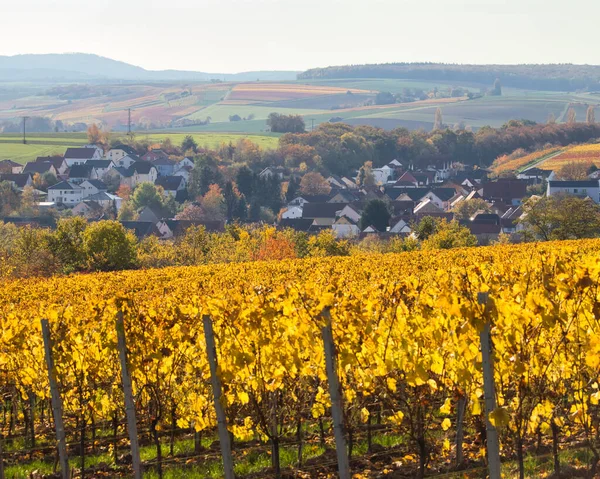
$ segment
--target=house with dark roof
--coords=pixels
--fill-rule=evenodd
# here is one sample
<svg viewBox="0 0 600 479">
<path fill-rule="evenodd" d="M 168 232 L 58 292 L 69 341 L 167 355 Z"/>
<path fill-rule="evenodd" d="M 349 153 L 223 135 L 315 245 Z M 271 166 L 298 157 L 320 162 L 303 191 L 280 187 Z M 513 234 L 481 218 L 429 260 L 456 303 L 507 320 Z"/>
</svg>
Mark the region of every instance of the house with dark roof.
<svg viewBox="0 0 600 479">
<path fill-rule="evenodd" d="M 112 207 L 113 205 L 117 212 L 120 210 L 122 203 L 122 198 L 116 195 L 111 194 L 105 191 L 101 191 L 97 193 L 89 196 L 84 200 L 88 201 L 92 201 L 97 203 L 104 208 Z"/>
<path fill-rule="evenodd" d="M 155 236 L 160 237 L 161 235 L 155 223 L 148 221 L 120 221 L 124 228 L 132 231 L 139 240 L 143 239 L 149 236 Z"/>
<path fill-rule="evenodd" d="M 86 162 L 86 164 L 77 164 L 72 166 L 68 171 L 67 176 L 68 180 L 72 183 L 79 184 L 83 183 L 86 179 L 91 179 L 91 175 L 93 170 L 93 166 L 89 166 Z"/>
<path fill-rule="evenodd" d="M 168 158 L 161 157 L 154 160 L 150 162 L 156 167 L 159 176 L 169 176 L 173 175 L 175 171 L 177 166 L 177 162 Z"/>
<path fill-rule="evenodd" d="M 138 219 L 140 221 L 150 221 L 156 224 L 162 220 L 171 219 L 172 215 L 169 211 L 159 206 L 154 207 L 146 206 L 139 212 Z"/>
<path fill-rule="evenodd" d="M 120 158 L 117 161 L 113 161 L 115 167 L 119 167 L 127 169 L 128 168 L 136 162 L 141 161 L 139 157 L 136 155 L 132 154 L 128 154 Z"/>
<path fill-rule="evenodd" d="M 71 211 L 73 215 L 78 216 L 82 216 L 90 220 L 100 220 L 104 214 L 104 208 L 98 203 L 94 201 L 88 200 L 84 200 L 75 206 Z"/>
<path fill-rule="evenodd" d="M 562 181 L 555 180 L 553 181 L 548 181 L 547 190 L 547 196 L 568 195 L 580 197 L 584 198 L 589 197 L 596 203 L 600 203 L 600 184 L 599 180 Z"/>
<path fill-rule="evenodd" d="M 332 226 L 332 228 L 338 238 L 344 238 L 355 237 L 359 235 L 360 229 L 358 225 L 358 221 L 347 217 L 343 215 L 336 219 Z"/>
<path fill-rule="evenodd" d="M 61 156 L 47 156 L 43 157 L 37 157 L 35 161 L 37 163 L 45 163 L 49 162 L 53 164 L 54 167 L 59 175 L 63 175 L 68 169 L 68 167 L 63 157 Z"/>
<path fill-rule="evenodd" d="M 496 180 L 498 181 L 484 183 L 479 191 L 482 196 L 486 201 L 502 203 L 509 205 L 517 206 L 522 203 L 523 198 L 527 195 L 528 180 L 502 179 Z"/>
<path fill-rule="evenodd" d="M 94 179 L 88 179 L 79 184 L 83 190 L 84 196 L 83 194 L 84 199 L 88 197 L 96 194 L 102 192 L 107 192 L 108 188 L 106 184 L 100 180 Z"/>
<path fill-rule="evenodd" d="M 18 174 L 8 173 L 4 174 L 0 174 L 0 181 L 6 181 L 12 184 L 14 188 L 21 190 L 27 186 L 31 186 L 33 182 L 31 174 L 27 173 L 22 173 Z"/>
<path fill-rule="evenodd" d="M 77 184 L 71 183 L 67 181 L 63 181 L 48 188 L 48 201 L 68 206 L 75 206 L 83 200 L 83 189 Z"/>
<path fill-rule="evenodd" d="M 158 172 L 155 166 L 151 163 L 144 161 L 137 161 L 128 168 L 129 174 L 127 182 L 132 189 L 139 184 L 147 182 L 154 184 L 158 177 Z"/>
<path fill-rule="evenodd" d="M 119 160 L 123 158 L 128 155 L 132 155 L 137 157 L 137 153 L 135 149 L 128 145 L 121 144 L 117 144 L 107 152 L 106 157 L 109 160 L 113 161 L 113 163 L 117 164 Z"/>
<path fill-rule="evenodd" d="M 200 226 L 204 227 L 206 231 L 212 233 L 225 231 L 225 224 L 221 221 L 203 221 L 181 220 L 162 220 L 157 223 L 157 228 L 159 231 L 162 239 L 166 239 L 183 236 L 191 226 L 199 227 Z"/>
<path fill-rule="evenodd" d="M 85 163 L 90 160 L 100 160 L 102 157 L 101 150 L 94 148 L 67 148 L 65 153 L 64 158 L 66 164 L 69 168 L 75 165 L 80 165 Z"/>
<path fill-rule="evenodd" d="M 90 175 L 92 179 L 102 179 L 108 171 L 116 166 L 112 160 L 106 159 L 101 160 L 91 160 L 85 163 L 86 165 L 91 167 L 92 169 L 91 175 Z"/>
<path fill-rule="evenodd" d="M 171 196 L 176 198 L 178 193 L 185 190 L 186 186 L 185 179 L 181 176 L 159 176 L 156 180 L 155 185 L 163 188 L 165 196 Z"/>
<path fill-rule="evenodd" d="M 159 149 L 151 149 L 151 150 L 142 156 L 141 156 L 140 160 L 148 162 L 153 162 L 159 159 L 164 158 L 168 159 L 169 156 L 163 150 Z"/>
<path fill-rule="evenodd" d="M 58 172 L 54 166 L 52 162 L 28 162 L 25 166 L 23 170 L 24 173 L 28 173 L 32 175 L 39 174 L 39 175 L 50 174 L 54 175 L 56 177 L 58 176 Z"/>
<path fill-rule="evenodd" d="M 308 219 L 309 218 L 314 220 L 317 219 L 329 219 L 334 220 L 338 215 L 338 213 L 342 211 L 347 204 L 341 203 L 305 203 L 303 209 L 302 218 Z M 330 223 L 333 224 L 333 221 Z"/>
<path fill-rule="evenodd" d="M 23 172 L 23 165 L 20 164 L 12 160 L 8 159 L 0 160 L 0 173 L 7 174 L 18 174 Z"/>
</svg>

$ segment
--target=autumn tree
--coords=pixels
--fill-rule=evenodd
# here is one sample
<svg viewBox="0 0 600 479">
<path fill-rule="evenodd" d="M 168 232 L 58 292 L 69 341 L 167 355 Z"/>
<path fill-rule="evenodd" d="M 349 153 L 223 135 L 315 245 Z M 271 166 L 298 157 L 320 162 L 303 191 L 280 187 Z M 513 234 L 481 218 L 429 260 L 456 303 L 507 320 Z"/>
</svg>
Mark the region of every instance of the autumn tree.
<svg viewBox="0 0 600 479">
<path fill-rule="evenodd" d="M 443 127 L 443 121 L 442 112 L 441 108 L 438 107 L 435 112 L 433 130 L 441 130 Z"/>
<path fill-rule="evenodd" d="M 217 184 L 214 184 L 209 186 L 209 191 L 201 198 L 200 204 L 204 212 L 204 216 L 206 220 L 224 220 L 226 217 L 227 207 L 224 196 L 221 189 Z"/>
<path fill-rule="evenodd" d="M 203 208 L 199 204 L 195 203 L 188 203 L 181 212 L 176 215 L 175 218 L 176 220 L 197 221 L 201 221 L 205 218 L 205 214 Z"/>
<path fill-rule="evenodd" d="M 574 108 L 573 107 L 569 107 L 567 114 L 567 123 L 570 124 L 575 124 L 576 122 L 576 112 Z"/>
<path fill-rule="evenodd" d="M 594 163 L 590 161 L 585 162 L 570 162 L 565 164 L 561 167 L 555 172 L 558 179 L 563 180 L 584 180 L 588 179 L 588 175 Z"/>
<path fill-rule="evenodd" d="M 18 194 L 15 190 L 10 182 L 6 181 L 0 181 L 0 214 L 3 216 L 8 216 L 19 208 L 20 203 L 20 199 Z"/>
<path fill-rule="evenodd" d="M 428 237 L 421 245 L 423 249 L 449 249 L 463 247 L 470 247 L 478 245 L 477 239 L 470 231 L 467 227 L 461 225 L 455 220 L 449 222 L 445 219 L 441 220 L 436 220 L 436 225 L 435 232 Z"/>
<path fill-rule="evenodd" d="M 63 273 L 70 273 L 84 270 L 87 265 L 87 259 L 84 247 L 84 234 L 88 224 L 84 218 L 77 216 L 70 218 L 60 219 L 54 232 L 49 238 L 48 243 L 50 251 L 59 259 Z"/>
<path fill-rule="evenodd" d="M 586 121 L 588 124 L 592 124 L 595 123 L 595 109 L 593 105 L 590 105 L 587 110 L 586 115 Z"/>
<path fill-rule="evenodd" d="M 491 212 L 491 208 L 489 204 L 484 200 L 480 198 L 474 198 L 469 200 L 464 200 L 458 203 L 458 204 L 453 210 L 455 219 L 460 221 L 463 220 L 469 220 L 476 212 L 480 211 L 486 213 Z"/>
<path fill-rule="evenodd" d="M 307 172 L 302 178 L 300 185 L 300 192 L 307 195 L 325 195 L 329 194 L 331 190 L 331 186 L 327 181 L 320 173 L 316 172 Z"/>
<path fill-rule="evenodd" d="M 600 208 L 591 198 L 581 198 L 570 195 L 556 195 L 547 197 L 529 199 L 523 206 L 524 213 L 519 222 L 524 228 L 523 235 L 527 240 L 540 240 L 544 241 L 576 239 L 596 237 L 600 235 Z"/>
<path fill-rule="evenodd" d="M 99 222 L 90 224 L 85 230 L 84 235 L 83 247 L 87 258 L 89 268 L 98 271 L 111 271 L 132 268 L 136 262 L 136 239 L 133 233 L 126 231 L 124 227 L 118 222 L 114 221 L 101 221 Z"/>
<path fill-rule="evenodd" d="M 356 180 L 357 185 L 367 187 L 375 185 L 375 180 L 372 169 L 372 162 L 367 160 L 359 170 Z"/>
<path fill-rule="evenodd" d="M 548 117 L 547 124 L 555 124 L 556 122 L 556 117 L 554 113 L 550 113 Z"/>
<path fill-rule="evenodd" d="M 88 127 L 87 132 L 88 143 L 99 146 L 104 147 L 108 145 L 108 137 L 107 133 L 101 130 L 96 123 L 94 123 Z"/>
<path fill-rule="evenodd" d="M 35 190 L 32 186 L 25 186 L 21 195 L 20 207 L 19 211 L 20 215 L 26 217 L 30 217 L 37 216 L 38 212 L 39 212 L 37 202 Z"/>
</svg>

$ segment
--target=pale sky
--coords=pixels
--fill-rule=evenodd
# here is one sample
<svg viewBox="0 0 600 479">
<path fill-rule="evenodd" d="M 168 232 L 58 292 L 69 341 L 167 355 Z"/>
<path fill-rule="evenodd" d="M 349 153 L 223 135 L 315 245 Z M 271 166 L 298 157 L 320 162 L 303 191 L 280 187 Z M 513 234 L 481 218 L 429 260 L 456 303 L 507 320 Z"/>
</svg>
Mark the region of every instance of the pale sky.
<svg viewBox="0 0 600 479">
<path fill-rule="evenodd" d="M 600 0 L 260 0 L 0 0 L 0 54 L 84 52 L 97 54 L 151 69 L 173 69 L 229 73 L 253 70 L 302 70 L 313 67 L 347 64 L 420 61 L 462 63 L 579 63 L 600 64 L 598 41 Z"/>
</svg>

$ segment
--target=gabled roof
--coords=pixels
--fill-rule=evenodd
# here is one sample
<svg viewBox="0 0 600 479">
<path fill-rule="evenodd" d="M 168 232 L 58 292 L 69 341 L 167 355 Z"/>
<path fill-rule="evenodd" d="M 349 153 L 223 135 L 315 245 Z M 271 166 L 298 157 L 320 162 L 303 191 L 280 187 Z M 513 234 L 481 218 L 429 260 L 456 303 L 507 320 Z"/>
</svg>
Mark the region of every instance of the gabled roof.
<svg viewBox="0 0 600 479">
<path fill-rule="evenodd" d="M 52 186 L 48 187 L 48 190 L 70 190 L 81 189 L 81 187 L 67 181 L 62 181 Z"/>
<path fill-rule="evenodd" d="M 280 220 L 279 225 L 280 228 L 289 228 L 293 229 L 297 231 L 304 231 L 304 232 L 308 231 L 313 222 L 313 219 L 301 218 L 293 218 L 295 219 L 289 218 L 289 219 L 285 218 Z"/>
<path fill-rule="evenodd" d="M 132 173 L 136 172 L 139 174 L 149 174 L 152 168 L 155 168 L 153 164 L 149 162 L 143 161 L 135 161 L 129 168 Z"/>
<path fill-rule="evenodd" d="M 56 169 L 60 168 L 64 161 L 64 157 L 55 156 L 49 157 L 51 156 L 47 156 L 45 157 L 37 157 L 35 161 L 37 163 L 43 163 L 50 162 Z"/>
<path fill-rule="evenodd" d="M 176 161 L 172 160 L 167 157 L 161 157 L 163 156 L 160 157 L 149 161 L 154 165 L 163 165 L 174 166 L 178 163 Z"/>
<path fill-rule="evenodd" d="M 109 167 L 113 162 L 113 161 L 109 159 L 110 160 L 90 160 L 86 162 L 86 165 L 88 165 L 94 168 L 105 169 Z"/>
<path fill-rule="evenodd" d="M 135 149 L 128 145 L 122 144 L 118 144 L 111 148 L 111 150 L 121 150 L 125 152 L 127 154 L 137 155 L 137 153 Z"/>
<path fill-rule="evenodd" d="M 495 182 L 488 182 L 483 184 L 483 195 L 484 199 L 501 199 L 505 200 L 520 199 L 526 196 L 528 182 L 525 180 L 514 180 L 499 180 Z"/>
<path fill-rule="evenodd" d="M 96 152 L 96 148 L 67 148 L 64 157 L 66 159 L 91 159 Z"/>
<path fill-rule="evenodd" d="M 420 214 L 427 213 L 440 213 L 443 211 L 433 203 L 430 199 L 426 199 L 420 203 L 414 208 L 414 212 L 415 214 L 420 213 Z"/>
<path fill-rule="evenodd" d="M 85 183 L 86 182 L 92 185 L 99 190 L 107 190 L 108 188 L 106 184 L 101 180 L 95 179 L 89 179 L 84 182 Z"/>
<path fill-rule="evenodd" d="M 31 175 L 27 173 L 23 173 L 17 174 L 7 173 L 9 174 L 0 174 L 0 181 L 6 181 L 14 183 L 16 187 L 20 188 L 24 188 L 27 184 L 27 182 L 31 179 Z"/>
<path fill-rule="evenodd" d="M 346 203 L 308 203 L 303 206 L 303 210 L 302 217 L 315 219 L 316 218 L 335 218 L 337 212 L 341 211 L 346 205 Z"/>
<path fill-rule="evenodd" d="M 140 221 L 119 221 L 125 229 L 132 230 L 137 238 L 141 239 L 151 235 L 160 236 L 160 233 L 156 226 L 153 222 L 147 221 L 148 222 Z"/>
<path fill-rule="evenodd" d="M 407 171 L 398 179 L 398 182 L 405 182 L 416 183 L 418 182 L 415 176 L 412 176 L 414 175 Z"/>
<path fill-rule="evenodd" d="M 500 224 L 500 215 L 493 213 L 477 213 L 471 218 L 471 223 L 475 223 L 496 224 Z"/>
<path fill-rule="evenodd" d="M 68 173 L 68 178 L 89 178 L 92 172 L 93 168 L 87 164 L 81 165 L 73 165 L 70 169 Z"/>
<path fill-rule="evenodd" d="M 117 172 L 123 177 L 128 178 L 126 177 L 130 177 L 133 175 L 133 171 L 131 169 L 122 167 L 116 167 L 112 169 Z"/>
<path fill-rule="evenodd" d="M 22 166 L 22 165 L 10 159 L 5 159 L 0 161 L 0 167 L 2 166 L 17 167 Z"/>
<path fill-rule="evenodd" d="M 207 232 L 224 232 L 224 225 L 222 221 L 204 221 L 182 220 L 166 220 L 164 221 L 175 236 L 179 236 L 185 234 L 186 230 L 192 226 L 204 226 Z"/>
<path fill-rule="evenodd" d="M 156 183 L 155 181 L 156 186 L 161 186 L 166 191 L 176 191 L 181 185 L 184 181 L 183 177 L 179 176 L 162 176 L 157 178 Z"/>
<path fill-rule="evenodd" d="M 34 173 L 43 174 L 48 172 L 55 167 L 51 162 L 30 162 L 25 165 L 23 172 L 26 173 Z"/>
</svg>

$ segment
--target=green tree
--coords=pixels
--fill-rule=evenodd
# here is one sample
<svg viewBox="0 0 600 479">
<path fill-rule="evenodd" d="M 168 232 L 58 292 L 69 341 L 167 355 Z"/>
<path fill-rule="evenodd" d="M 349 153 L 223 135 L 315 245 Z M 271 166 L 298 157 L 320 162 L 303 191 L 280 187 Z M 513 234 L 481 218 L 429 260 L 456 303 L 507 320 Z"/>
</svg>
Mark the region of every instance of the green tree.
<svg viewBox="0 0 600 479">
<path fill-rule="evenodd" d="M 425 216 L 412 228 L 418 240 L 423 241 L 428 239 L 432 235 L 436 232 L 437 228 L 437 223 L 436 219 L 430 216 Z"/>
<path fill-rule="evenodd" d="M 182 152 L 186 152 L 189 150 L 193 151 L 195 154 L 197 151 L 198 145 L 194 138 L 190 135 L 187 135 L 182 142 L 181 147 Z"/>
<path fill-rule="evenodd" d="M 360 229 L 363 230 L 371 225 L 381 232 L 385 232 L 387 229 L 391 215 L 385 202 L 379 199 L 375 199 L 370 201 L 366 204 L 361 216 L 359 224 Z"/>
<path fill-rule="evenodd" d="M 139 209 L 145 207 L 159 207 L 163 205 L 163 197 L 157 187 L 151 183 L 146 182 L 138 185 L 135 190 L 132 197 L 132 202 L 135 209 Z"/>
<path fill-rule="evenodd" d="M 84 234 L 88 224 L 84 218 L 79 216 L 61 219 L 58 221 L 56 229 L 53 234 L 49 236 L 48 241 L 50 250 L 60 262 L 63 273 L 68 274 L 74 272 L 85 270 L 87 263 L 86 253 L 84 247 Z"/>
<path fill-rule="evenodd" d="M 523 205 L 524 215 L 518 222 L 524 227 L 523 235 L 526 240 L 540 240 L 544 241 L 588 238 L 600 236 L 600 207 L 589 198 L 581 198 L 570 195 L 557 195 L 548 197 L 532 198 Z"/>
<path fill-rule="evenodd" d="M 463 247 L 472 247 L 478 244 L 477 239 L 469 230 L 467 227 L 461 225 L 455 220 L 449 222 L 445 219 L 437 222 L 435 233 L 429 236 L 426 240 L 422 242 L 422 249 L 449 249 Z"/>
<path fill-rule="evenodd" d="M 109 271 L 127 269 L 133 268 L 136 264 L 137 257 L 136 248 L 136 239 L 133 233 L 127 231 L 118 221 L 101 221 L 88 226 L 84 233 L 84 249 L 87 259 L 88 266 L 91 270 L 98 271 Z"/>
<path fill-rule="evenodd" d="M 357 185 L 367 187 L 375 185 L 375 179 L 372 171 L 372 167 L 373 163 L 370 161 L 366 161 L 363 165 L 359 170 L 356 180 Z"/>
<path fill-rule="evenodd" d="M 10 182 L 6 181 L 0 181 L 0 214 L 3 216 L 7 216 L 19 209 L 20 201 L 19 195 L 17 193 Z"/>
<path fill-rule="evenodd" d="M 137 214 L 135 209 L 131 201 L 123 202 L 119 211 L 117 217 L 119 221 L 132 221 L 136 220 Z"/>
<path fill-rule="evenodd" d="M 238 169 L 236 176 L 236 181 L 237 187 L 242 194 L 247 198 L 251 197 L 253 193 L 254 177 L 254 173 L 247 166 L 243 166 Z"/>
<path fill-rule="evenodd" d="M 458 204 L 453 210 L 455 219 L 459 221 L 465 220 L 469 220 L 476 212 L 481 211 L 485 213 L 491 212 L 491 208 L 489 204 L 484 200 L 480 198 L 475 198 L 468 200 L 464 200 L 458 203 Z"/>
<path fill-rule="evenodd" d="M 378 105 L 392 104 L 396 103 L 396 99 L 392 93 L 388 92 L 378 92 L 375 98 L 375 103 Z"/>
</svg>

